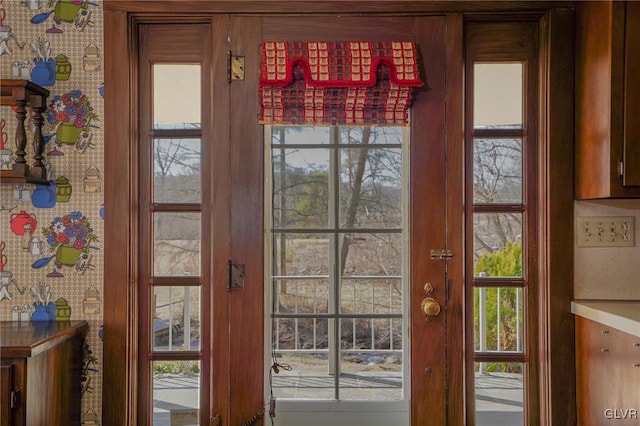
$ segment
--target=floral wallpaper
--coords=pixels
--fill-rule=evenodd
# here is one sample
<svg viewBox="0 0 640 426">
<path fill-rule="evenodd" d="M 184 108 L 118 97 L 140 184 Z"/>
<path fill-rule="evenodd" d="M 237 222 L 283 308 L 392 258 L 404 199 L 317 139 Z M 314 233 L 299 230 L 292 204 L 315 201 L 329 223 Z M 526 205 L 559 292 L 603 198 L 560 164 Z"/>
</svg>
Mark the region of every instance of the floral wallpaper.
<svg viewBox="0 0 640 426">
<path fill-rule="evenodd" d="M 0 320 L 15 321 L 85 319 L 90 325 L 85 352 L 82 411 L 84 424 L 99 424 L 101 414 L 102 362 L 102 343 L 101 338 L 103 279 L 103 151 L 103 37 L 102 0 L 3 0 L 0 4 L 0 71 L 3 79 L 28 79 L 48 89 L 50 93 L 43 131 L 45 142 L 45 155 L 51 186 L 0 184 L 0 246 L 1 250 L 0 283 Z M 0 148 L 0 169 L 11 169 L 16 121 L 11 107 L 1 107 L 2 138 Z M 30 162 L 33 155 L 30 141 L 27 147 L 27 157 Z M 30 125 L 26 135 L 32 141 L 33 129 Z"/>
</svg>

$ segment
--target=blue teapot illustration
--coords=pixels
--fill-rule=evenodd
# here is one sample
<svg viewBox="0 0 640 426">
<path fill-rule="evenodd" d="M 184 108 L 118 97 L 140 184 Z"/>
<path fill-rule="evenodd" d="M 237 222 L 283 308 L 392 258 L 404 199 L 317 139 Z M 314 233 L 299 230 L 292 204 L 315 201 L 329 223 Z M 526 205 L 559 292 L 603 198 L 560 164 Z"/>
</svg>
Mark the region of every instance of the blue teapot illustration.
<svg viewBox="0 0 640 426">
<path fill-rule="evenodd" d="M 34 207 L 41 208 L 51 208 L 55 206 L 56 202 L 56 182 L 53 180 L 51 180 L 49 185 L 36 185 L 36 189 L 32 192 L 31 197 L 32 203 Z"/>
</svg>

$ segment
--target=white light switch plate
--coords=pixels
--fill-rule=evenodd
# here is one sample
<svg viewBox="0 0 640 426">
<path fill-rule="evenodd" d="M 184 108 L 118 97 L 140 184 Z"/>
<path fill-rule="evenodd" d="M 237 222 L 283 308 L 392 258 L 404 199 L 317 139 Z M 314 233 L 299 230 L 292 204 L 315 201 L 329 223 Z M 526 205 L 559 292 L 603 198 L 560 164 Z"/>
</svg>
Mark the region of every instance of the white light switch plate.
<svg viewBox="0 0 640 426">
<path fill-rule="evenodd" d="M 577 229 L 578 247 L 631 247 L 635 246 L 635 224 L 633 216 L 606 216 L 602 217 L 577 217 Z"/>
</svg>

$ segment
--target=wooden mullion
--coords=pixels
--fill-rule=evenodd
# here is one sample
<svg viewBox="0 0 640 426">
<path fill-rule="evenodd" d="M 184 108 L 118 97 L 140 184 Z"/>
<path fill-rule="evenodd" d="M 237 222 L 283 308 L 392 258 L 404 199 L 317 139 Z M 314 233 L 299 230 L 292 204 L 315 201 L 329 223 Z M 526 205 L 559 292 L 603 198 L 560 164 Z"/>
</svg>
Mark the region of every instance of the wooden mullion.
<svg viewBox="0 0 640 426">
<path fill-rule="evenodd" d="M 512 129 L 508 128 L 473 128 L 473 135 L 474 139 L 508 139 L 521 138 L 525 137 L 526 132 L 525 128 L 516 128 Z"/>
<path fill-rule="evenodd" d="M 147 356 L 150 361 L 180 361 L 184 360 L 189 361 L 202 361 L 203 356 L 202 352 L 198 351 L 150 351 Z"/>
<path fill-rule="evenodd" d="M 179 139 L 196 138 L 200 139 L 203 133 L 202 129 L 152 129 L 149 135 L 155 139 Z"/>
<path fill-rule="evenodd" d="M 164 287 L 169 286 L 192 286 L 197 287 L 202 285 L 202 277 L 191 277 L 173 276 L 171 277 L 151 277 L 149 280 L 149 284 L 155 286 L 160 286 Z"/>
<path fill-rule="evenodd" d="M 510 363 L 515 362 L 526 363 L 528 362 L 528 358 L 524 353 L 520 352 L 492 352 L 488 351 L 486 352 L 474 352 L 473 357 L 474 362 L 499 362 Z"/>
<path fill-rule="evenodd" d="M 156 213 L 160 212 L 165 213 L 176 213 L 180 212 L 191 213 L 198 213 L 202 211 L 202 205 L 198 203 L 155 203 L 150 205 L 150 211 Z"/>
<path fill-rule="evenodd" d="M 506 214 L 515 213 L 522 213 L 526 211 L 526 206 L 523 204 L 508 204 L 473 204 L 472 208 L 474 213 L 502 213 Z"/>
<path fill-rule="evenodd" d="M 493 278 L 480 278 L 474 277 L 472 280 L 472 284 L 474 288 L 523 288 L 527 286 L 527 282 L 522 279 L 498 278 L 499 277 Z"/>
</svg>

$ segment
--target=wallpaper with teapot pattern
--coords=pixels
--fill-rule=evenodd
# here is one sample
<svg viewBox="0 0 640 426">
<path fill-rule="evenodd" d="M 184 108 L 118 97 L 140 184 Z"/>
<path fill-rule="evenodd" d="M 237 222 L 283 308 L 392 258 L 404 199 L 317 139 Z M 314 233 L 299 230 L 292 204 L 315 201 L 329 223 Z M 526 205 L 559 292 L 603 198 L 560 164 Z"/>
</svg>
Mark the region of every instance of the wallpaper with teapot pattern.
<svg viewBox="0 0 640 426">
<path fill-rule="evenodd" d="M 55 305 L 56 320 L 85 319 L 89 324 L 82 408 L 84 424 L 99 424 L 101 412 L 102 368 L 102 343 L 101 339 L 103 279 L 103 149 L 104 145 L 103 128 L 103 23 L 102 0 L 2 0 L 0 14 L 0 70 L 2 78 L 29 79 L 49 90 L 48 109 L 45 113 L 45 156 L 52 186 L 0 184 L 0 240 L 2 263 L 0 273 L 0 320 L 28 321 L 42 314 L 35 312 L 39 305 Z M 12 108 L 4 106 L 1 111 L 2 124 L 1 169 L 11 169 L 16 121 Z M 33 155 L 31 144 L 33 128 L 27 128 L 27 157 L 30 163 Z"/>
</svg>

